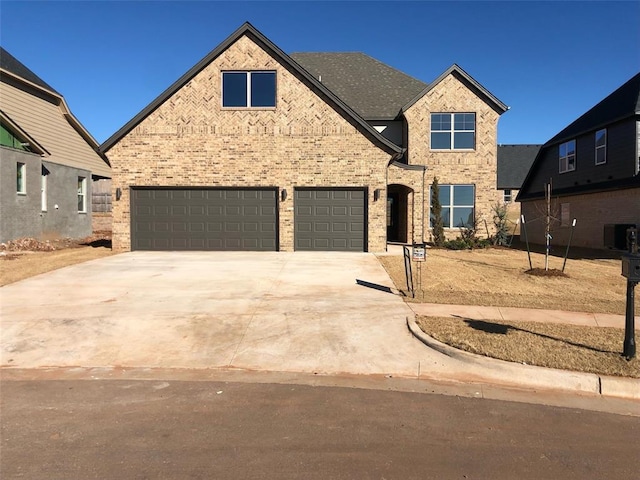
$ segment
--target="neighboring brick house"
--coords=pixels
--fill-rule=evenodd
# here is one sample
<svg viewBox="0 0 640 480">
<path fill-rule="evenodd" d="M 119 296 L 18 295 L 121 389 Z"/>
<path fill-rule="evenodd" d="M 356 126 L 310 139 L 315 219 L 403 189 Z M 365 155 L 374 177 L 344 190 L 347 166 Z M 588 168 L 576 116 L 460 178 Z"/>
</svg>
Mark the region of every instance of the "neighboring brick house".
<svg viewBox="0 0 640 480">
<path fill-rule="evenodd" d="M 459 233 L 459 219 L 488 216 L 499 196 L 495 186 L 497 120 L 506 107 L 455 64 L 429 86 L 363 54 L 286 54 L 247 22 L 102 145 L 113 166 L 114 205 L 113 242 L 115 250 L 325 250 L 384 251 L 388 241 L 419 242 L 428 239 L 429 186 L 434 176 L 438 176 L 451 236 Z"/>
<path fill-rule="evenodd" d="M 502 198 L 502 202 L 507 208 L 508 216 L 509 220 L 515 224 L 520 216 L 520 206 L 515 200 L 518 193 L 541 147 L 539 144 L 514 144 L 512 145 L 498 145 L 497 154 L 497 189 L 501 192 Z"/>
<path fill-rule="evenodd" d="M 517 199 L 525 216 L 529 241 L 544 244 L 546 210 L 545 185 L 551 183 L 552 237 L 552 244 L 564 245 L 568 243 L 572 222 L 577 219 L 571 245 L 593 248 L 625 248 L 625 232 L 628 227 L 640 224 L 640 72 L 544 144 L 523 184 Z"/>
<path fill-rule="evenodd" d="M 28 236 L 43 240 L 61 237 L 81 238 L 92 234 L 92 188 L 95 183 L 108 182 L 111 175 L 110 167 L 105 157 L 97 152 L 98 144 L 71 113 L 62 95 L 56 91 L 0 46 L 0 243 Z"/>
</svg>

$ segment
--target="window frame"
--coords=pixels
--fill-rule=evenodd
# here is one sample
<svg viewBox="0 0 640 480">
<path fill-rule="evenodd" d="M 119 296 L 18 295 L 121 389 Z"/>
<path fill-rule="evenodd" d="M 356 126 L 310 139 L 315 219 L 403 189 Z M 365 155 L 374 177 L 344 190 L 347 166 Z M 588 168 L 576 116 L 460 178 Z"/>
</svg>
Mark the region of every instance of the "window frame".
<svg viewBox="0 0 640 480">
<path fill-rule="evenodd" d="M 476 147 L 477 117 L 476 112 L 432 112 L 430 115 L 430 124 L 431 128 L 430 137 L 430 149 L 434 151 L 475 151 Z M 469 148 L 456 148 L 456 133 L 461 134 L 473 133 L 473 146 Z M 473 129 L 456 129 L 456 115 L 473 115 Z M 433 145 L 434 134 L 438 134 L 447 133 L 449 134 L 449 148 L 434 148 Z M 449 116 L 449 129 L 434 129 L 434 115 L 440 115 Z"/>
<path fill-rule="evenodd" d="M 503 202 L 506 203 L 512 203 L 513 199 L 512 189 L 504 189 L 503 192 Z"/>
<path fill-rule="evenodd" d="M 271 110 L 276 108 L 277 104 L 277 70 L 228 70 L 221 72 L 221 96 L 221 107 L 224 109 L 252 109 L 257 110 L 262 109 Z M 274 81 L 273 98 L 273 105 L 253 105 L 252 78 L 254 74 L 267 74 L 273 74 Z M 225 105 L 225 74 L 245 74 L 246 93 L 245 91 L 246 98 L 245 105 Z"/>
<path fill-rule="evenodd" d="M 595 156 L 595 165 L 602 165 L 607 163 L 607 129 L 605 128 L 599 130 L 595 132 L 594 138 Z M 598 156 L 599 150 L 603 151 L 603 160 L 598 162 Z M 598 134 L 603 133 L 602 140 L 603 138 L 603 143 L 599 145 L 598 140 Z"/>
<path fill-rule="evenodd" d="M 449 199 L 447 204 L 441 201 L 442 211 L 449 210 L 449 215 L 443 215 L 443 220 L 448 217 L 448 224 L 443 225 L 444 229 L 449 230 L 472 227 L 472 225 L 466 223 L 462 225 L 455 225 L 454 209 L 458 208 L 470 208 L 472 213 L 473 218 L 475 218 L 476 208 L 475 204 L 476 196 L 476 184 L 439 184 L 440 195 L 442 192 L 442 187 L 449 187 Z M 455 204 L 455 187 L 472 187 L 472 204 Z M 433 229 L 433 219 L 431 211 L 432 204 L 430 201 L 430 210 L 429 227 Z M 429 198 L 432 199 L 432 185 L 429 186 Z"/>
<path fill-rule="evenodd" d="M 17 166 L 16 171 L 16 193 L 19 195 L 26 195 L 27 191 L 26 186 L 26 163 L 22 162 L 16 162 Z"/>
<path fill-rule="evenodd" d="M 87 204 L 86 200 L 87 192 L 87 177 L 77 176 L 78 184 L 77 192 L 78 204 L 78 213 L 87 213 Z"/>
<path fill-rule="evenodd" d="M 48 173 L 44 166 L 42 166 L 41 173 L 41 212 L 48 212 L 48 203 L 47 199 L 48 181 L 47 177 Z"/>
<path fill-rule="evenodd" d="M 559 173 L 561 174 L 571 172 L 576 170 L 576 159 L 577 155 L 576 144 L 576 140 L 572 139 L 559 145 L 559 151 L 558 155 L 559 159 Z M 573 144 L 573 149 L 571 154 L 568 145 Z M 565 154 L 563 156 L 563 148 L 565 145 L 567 149 Z M 563 169 L 563 161 L 565 165 Z"/>
</svg>

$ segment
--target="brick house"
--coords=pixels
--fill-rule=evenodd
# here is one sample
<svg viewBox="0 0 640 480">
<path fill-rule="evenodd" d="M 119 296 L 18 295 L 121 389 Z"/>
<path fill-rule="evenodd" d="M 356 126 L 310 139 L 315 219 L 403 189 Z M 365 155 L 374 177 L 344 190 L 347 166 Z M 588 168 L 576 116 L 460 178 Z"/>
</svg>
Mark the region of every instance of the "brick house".
<svg viewBox="0 0 640 480">
<path fill-rule="evenodd" d="M 459 224 L 488 215 L 500 196 L 496 188 L 496 142 L 498 117 L 508 108 L 455 64 L 429 85 L 362 54 L 286 54 L 247 22 L 100 146 L 113 165 L 113 245 L 115 250 L 319 250 L 384 251 L 388 241 L 420 242 L 429 238 L 429 186 L 434 176 L 438 176 L 449 234 L 456 236 Z"/>
<path fill-rule="evenodd" d="M 92 193 L 95 186 L 110 182 L 111 170 L 105 156 L 98 153 L 98 144 L 70 111 L 63 96 L 0 46 L 0 243 L 24 237 L 32 237 L 42 240 L 62 237 L 81 238 L 92 234 Z"/>
<path fill-rule="evenodd" d="M 517 197 L 526 220 L 528 240 L 542 245 L 545 240 L 545 184 L 551 184 L 552 236 L 552 245 L 567 245 L 574 218 L 576 223 L 571 245 L 592 248 L 612 247 L 626 249 L 625 233 L 628 226 L 640 226 L 640 72 L 624 84 L 565 128 L 543 145 L 532 166 Z"/>
<path fill-rule="evenodd" d="M 501 193 L 502 202 L 507 208 L 508 219 L 511 223 L 510 227 L 511 229 L 513 224 L 517 224 L 520 217 L 520 204 L 514 201 L 541 147 L 541 144 L 511 144 L 507 145 L 498 145 L 497 154 L 497 188 Z M 514 231 L 519 234 L 519 225 Z"/>
</svg>

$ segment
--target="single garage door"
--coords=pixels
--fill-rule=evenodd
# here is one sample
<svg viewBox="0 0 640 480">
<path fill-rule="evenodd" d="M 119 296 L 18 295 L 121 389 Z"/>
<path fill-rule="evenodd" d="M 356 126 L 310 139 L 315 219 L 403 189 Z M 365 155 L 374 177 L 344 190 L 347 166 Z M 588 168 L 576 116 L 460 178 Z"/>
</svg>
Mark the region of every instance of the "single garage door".
<svg viewBox="0 0 640 480">
<path fill-rule="evenodd" d="M 364 189 L 295 189 L 295 219 L 294 223 L 295 249 L 300 250 L 333 251 L 364 251 L 366 244 L 366 197 Z"/>
<path fill-rule="evenodd" d="M 230 251 L 237 250 L 260 251 L 277 251 L 277 234 L 276 189 L 190 189 L 164 188 L 162 189 L 133 189 L 131 200 L 131 232 L 132 250 L 195 250 Z"/>
</svg>

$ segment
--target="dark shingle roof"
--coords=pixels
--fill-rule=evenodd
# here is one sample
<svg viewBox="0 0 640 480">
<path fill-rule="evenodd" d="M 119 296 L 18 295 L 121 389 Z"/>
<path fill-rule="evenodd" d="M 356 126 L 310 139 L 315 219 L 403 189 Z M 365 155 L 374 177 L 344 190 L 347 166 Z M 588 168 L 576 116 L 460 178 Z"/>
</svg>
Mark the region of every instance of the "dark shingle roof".
<svg viewBox="0 0 640 480">
<path fill-rule="evenodd" d="M 524 144 L 522 145 L 499 145 L 497 153 L 497 189 L 519 189 L 524 181 L 542 145 L 536 144 L 532 145 Z"/>
<path fill-rule="evenodd" d="M 0 47 L 0 68 L 1 68 L 23 79 L 59 95 L 59 93 L 18 60 L 2 47 Z"/>
<path fill-rule="evenodd" d="M 640 114 L 640 72 L 608 96 L 565 128 L 544 145 L 555 144 L 567 139 L 570 139 L 579 135 L 634 115 Z"/>
<path fill-rule="evenodd" d="M 294 53 L 289 55 L 305 69 L 358 113 L 362 117 L 368 120 L 391 120 L 397 117 L 401 109 L 427 87 L 427 84 L 387 65 L 365 54 L 356 52 L 346 53 Z"/>
</svg>

